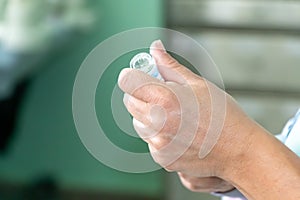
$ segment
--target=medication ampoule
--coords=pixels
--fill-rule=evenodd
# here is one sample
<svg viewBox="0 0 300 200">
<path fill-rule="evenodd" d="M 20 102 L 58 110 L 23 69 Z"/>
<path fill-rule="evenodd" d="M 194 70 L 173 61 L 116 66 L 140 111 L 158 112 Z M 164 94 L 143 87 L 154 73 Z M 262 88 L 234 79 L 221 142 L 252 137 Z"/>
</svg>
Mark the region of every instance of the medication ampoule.
<svg viewBox="0 0 300 200">
<path fill-rule="evenodd" d="M 154 59 L 150 54 L 144 52 L 136 55 L 131 59 L 130 64 L 130 68 L 132 68 L 140 70 L 148 74 L 153 77 L 158 79 L 163 80 L 163 79 L 158 70 Z"/>
</svg>

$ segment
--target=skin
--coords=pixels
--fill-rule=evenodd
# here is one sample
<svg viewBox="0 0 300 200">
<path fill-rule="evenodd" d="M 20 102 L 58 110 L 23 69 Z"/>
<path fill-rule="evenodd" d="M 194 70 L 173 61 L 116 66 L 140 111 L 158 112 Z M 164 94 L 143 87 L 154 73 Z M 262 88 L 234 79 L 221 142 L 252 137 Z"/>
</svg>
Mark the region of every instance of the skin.
<svg viewBox="0 0 300 200">
<path fill-rule="evenodd" d="M 144 73 L 133 69 L 123 69 L 119 76 L 119 87 L 125 92 L 124 103 L 127 109 L 134 118 L 134 126 L 137 132 L 148 144 L 150 152 L 154 160 L 168 171 L 177 172 L 183 185 L 192 191 L 203 192 L 224 192 L 237 188 L 249 199 L 282 199 L 283 193 L 285 199 L 300 199 L 300 159 L 263 128 L 245 114 L 232 97 L 203 78 L 196 75 L 179 63 L 168 54 L 160 41 L 155 41 L 151 46 L 150 52 L 155 59 L 160 72 L 166 82 L 160 82 Z M 211 120 L 215 118 L 211 109 L 214 105 L 210 95 L 212 90 L 218 95 L 224 95 L 226 102 L 226 113 L 220 135 L 215 145 L 206 157 L 199 159 L 200 148 L 203 143 L 205 136 L 209 137 L 208 130 Z M 189 134 L 192 123 L 197 122 L 197 128 L 193 139 L 186 150 L 171 163 L 169 158 L 175 155 L 183 148 L 188 141 L 178 140 L 171 143 L 178 133 L 180 121 L 183 114 L 182 107 L 190 109 L 192 120 L 187 120 L 191 123 L 181 130 L 180 134 Z M 187 101 L 195 97 L 198 107 L 194 107 Z M 165 151 L 164 147 L 170 143 L 171 149 Z M 201 118 L 196 117 L 195 113 L 200 113 Z M 185 99 L 180 101 L 180 95 Z M 194 93 L 193 97 L 190 92 Z"/>
</svg>

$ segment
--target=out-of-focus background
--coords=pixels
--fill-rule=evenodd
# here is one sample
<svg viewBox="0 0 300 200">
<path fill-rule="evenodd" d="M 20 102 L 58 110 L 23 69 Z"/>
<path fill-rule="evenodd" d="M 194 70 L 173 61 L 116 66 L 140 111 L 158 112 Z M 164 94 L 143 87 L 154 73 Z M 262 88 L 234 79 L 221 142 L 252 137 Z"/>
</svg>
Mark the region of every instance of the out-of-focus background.
<svg viewBox="0 0 300 200">
<path fill-rule="evenodd" d="M 93 0 L 88 1 L 82 0 L 0 0 L 0 199 L 8 200 L 65 199 L 131 199 L 175 200 L 218 199 L 209 195 L 190 192 L 181 186 L 177 177 L 162 170 L 144 174 L 129 174 L 110 169 L 93 158 L 83 146 L 76 132 L 72 116 L 72 89 L 77 71 L 87 54 L 98 44 L 116 33 L 137 27 L 166 27 L 180 31 L 192 37 L 206 48 L 219 68 L 227 91 L 234 96 L 246 112 L 271 132 L 275 134 L 279 133 L 287 120 L 295 113 L 300 104 L 300 1 L 238 0 L 223 1 L 219 0 Z M 125 137 L 114 137 L 115 143 L 139 150 L 146 147 L 142 140 L 134 143 Z M 108 85 L 116 82 L 116 73 L 110 77 Z M 114 66 L 119 70 L 124 66 Z M 182 42 L 173 40 L 177 45 Z"/>
</svg>

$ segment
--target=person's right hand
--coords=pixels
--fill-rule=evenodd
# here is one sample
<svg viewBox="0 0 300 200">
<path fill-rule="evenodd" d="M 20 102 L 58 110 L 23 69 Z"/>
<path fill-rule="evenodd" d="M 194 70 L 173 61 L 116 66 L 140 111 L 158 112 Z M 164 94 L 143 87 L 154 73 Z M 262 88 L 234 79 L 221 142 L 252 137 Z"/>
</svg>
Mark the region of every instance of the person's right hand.
<svg viewBox="0 0 300 200">
<path fill-rule="evenodd" d="M 161 74 L 165 81 L 164 82 L 154 78 L 138 70 L 132 69 L 123 69 L 120 74 L 118 82 L 121 89 L 126 93 L 124 97 L 124 103 L 127 109 L 134 117 L 133 124 L 135 129 L 141 138 L 147 142 L 153 159 L 164 168 L 169 171 L 175 171 L 183 173 L 192 177 L 219 177 L 226 180 L 236 168 L 244 164 L 244 155 L 252 141 L 251 129 L 258 127 L 240 108 L 230 95 L 202 77 L 195 74 L 179 63 L 166 52 L 161 42 L 157 41 L 152 44 L 150 53 L 154 58 Z"/>
<path fill-rule="evenodd" d="M 198 76 L 180 64 L 166 52 L 161 42 L 154 42 L 151 47 L 151 53 L 155 60 L 161 74 L 165 81 L 160 81 L 138 70 L 130 69 L 123 69 L 120 74 L 118 82 L 120 87 L 126 94 L 124 100 L 125 106 L 134 118 L 134 127 L 137 132 L 148 144 L 150 152 L 154 160 L 168 171 L 175 171 L 185 175 L 182 180 L 189 180 L 194 186 L 205 183 L 207 188 L 217 188 L 216 193 L 228 188 L 233 189 L 230 184 L 234 186 L 249 199 L 282 199 L 282 193 L 285 199 L 300 199 L 300 159 L 279 141 L 267 131 L 252 120 L 243 112 L 231 96 L 204 78 Z M 220 179 L 211 179 L 206 177 L 217 177 Z M 212 127 L 212 122 L 219 122 Z M 218 188 L 218 184 L 226 184 Z M 213 184 L 207 183 L 213 180 Z M 228 183 L 221 181 L 225 179 Z M 225 101 L 221 101 L 224 96 Z"/>
</svg>

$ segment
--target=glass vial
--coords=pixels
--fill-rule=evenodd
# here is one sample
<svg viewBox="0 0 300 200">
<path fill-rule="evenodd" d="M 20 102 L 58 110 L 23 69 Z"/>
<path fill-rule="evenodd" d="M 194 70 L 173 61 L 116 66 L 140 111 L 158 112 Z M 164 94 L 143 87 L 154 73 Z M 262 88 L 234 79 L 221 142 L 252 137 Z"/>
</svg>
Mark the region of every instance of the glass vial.
<svg viewBox="0 0 300 200">
<path fill-rule="evenodd" d="M 142 71 L 150 75 L 151 76 L 160 80 L 164 80 L 163 79 L 158 70 L 154 59 L 150 54 L 144 52 L 136 55 L 131 59 L 130 64 L 130 68 L 137 69 Z"/>
</svg>

